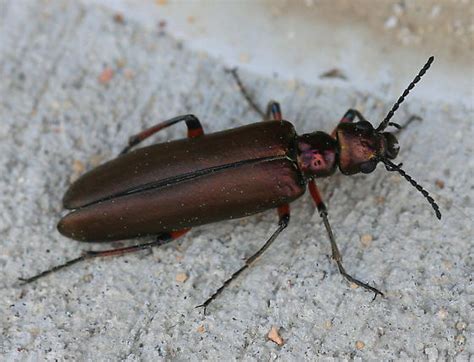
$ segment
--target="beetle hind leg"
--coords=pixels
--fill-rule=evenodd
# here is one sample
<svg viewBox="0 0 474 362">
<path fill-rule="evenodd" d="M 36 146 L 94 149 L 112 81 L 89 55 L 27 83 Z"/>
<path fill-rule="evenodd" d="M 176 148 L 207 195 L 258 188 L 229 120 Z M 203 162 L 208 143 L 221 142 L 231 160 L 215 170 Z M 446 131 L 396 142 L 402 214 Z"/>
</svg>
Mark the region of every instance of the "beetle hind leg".
<svg viewBox="0 0 474 362">
<path fill-rule="evenodd" d="M 340 274 L 349 281 L 365 289 L 374 293 L 374 300 L 377 295 L 385 296 L 382 292 L 375 288 L 353 277 L 346 272 L 342 264 L 342 256 L 340 252 L 336 243 L 335 238 L 328 220 L 328 216 L 327 209 L 322 199 L 314 180 L 309 181 L 309 190 L 312 197 L 315 202 L 327 232 L 331 245 L 332 253 L 332 257 L 336 263 L 338 267 Z"/>
<path fill-rule="evenodd" d="M 195 307 L 197 308 L 204 307 L 204 314 L 206 314 L 207 308 L 212 301 L 216 299 L 229 284 L 238 277 L 241 273 L 252 265 L 270 246 L 275 240 L 282 231 L 287 227 L 289 223 L 290 215 L 289 204 L 278 207 L 279 220 L 278 227 L 266 242 L 256 253 L 246 260 L 245 265 L 231 275 L 231 277 L 226 280 L 221 287 L 216 290 L 205 302 Z"/>
<path fill-rule="evenodd" d="M 177 123 L 184 121 L 186 124 L 188 131 L 187 138 L 192 138 L 200 136 L 204 134 L 203 128 L 198 118 L 191 114 L 187 114 L 189 115 L 178 116 L 162 122 L 155 125 L 137 134 L 130 137 L 128 144 L 120 153 L 120 156 L 130 151 L 133 147 L 137 145 L 154 134 L 160 131 Z"/>
<path fill-rule="evenodd" d="M 78 257 L 44 271 L 30 278 L 18 278 L 24 284 L 28 284 L 57 271 L 64 269 L 77 263 L 98 257 L 117 256 L 135 252 L 146 249 L 151 249 L 152 247 L 156 247 L 164 245 L 173 241 L 187 233 L 191 229 L 184 229 L 179 231 L 163 233 L 158 236 L 154 241 L 121 248 L 111 249 L 100 251 L 85 251 L 82 255 Z"/>
</svg>

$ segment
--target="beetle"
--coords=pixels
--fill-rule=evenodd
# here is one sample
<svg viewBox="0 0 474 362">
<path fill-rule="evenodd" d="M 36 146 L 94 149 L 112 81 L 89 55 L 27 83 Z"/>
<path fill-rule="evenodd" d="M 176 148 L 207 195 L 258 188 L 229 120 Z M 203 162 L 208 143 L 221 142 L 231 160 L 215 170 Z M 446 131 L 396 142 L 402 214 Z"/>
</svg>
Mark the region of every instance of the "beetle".
<svg viewBox="0 0 474 362">
<path fill-rule="evenodd" d="M 130 138 L 128 144 L 118 157 L 86 173 L 70 186 L 63 198 L 64 207 L 71 211 L 58 222 L 58 231 L 66 237 L 86 242 L 113 241 L 153 235 L 157 238 L 150 242 L 121 248 L 99 251 L 88 251 L 79 257 L 22 281 L 27 283 L 76 263 L 90 258 L 125 254 L 166 244 L 185 234 L 193 227 L 209 223 L 248 216 L 273 208 L 277 209 L 279 217 L 278 227 L 264 245 L 213 294 L 200 306 L 205 308 L 240 274 L 255 262 L 287 226 L 290 219 L 289 203 L 302 196 L 307 186 L 326 228 L 332 250 L 332 256 L 341 274 L 348 280 L 378 295 L 384 296 L 381 291 L 355 278 L 346 272 L 328 218 L 328 212 L 314 179 L 331 176 L 338 168 L 345 175 L 373 172 L 380 161 L 387 170 L 397 172 L 412 184 L 430 203 L 439 219 L 441 214 L 438 206 L 431 196 L 398 165 L 391 162 L 400 152 L 395 134 L 383 131 L 389 126 L 402 127 L 390 121 L 399 106 L 432 64 L 434 57 L 430 58 L 376 129 L 357 110 L 349 109 L 331 134 L 318 131 L 298 136 L 291 122 L 283 120 L 279 104 L 273 101 L 268 104 L 266 113 L 262 112 L 249 96 L 235 70 L 231 71 L 243 95 L 254 109 L 264 117 L 263 122 L 205 135 L 200 122 L 194 115 L 179 116 L 160 123 Z M 149 146 L 131 151 L 139 143 L 156 133 L 180 122 L 185 122 L 188 130 L 187 138 Z"/>
</svg>

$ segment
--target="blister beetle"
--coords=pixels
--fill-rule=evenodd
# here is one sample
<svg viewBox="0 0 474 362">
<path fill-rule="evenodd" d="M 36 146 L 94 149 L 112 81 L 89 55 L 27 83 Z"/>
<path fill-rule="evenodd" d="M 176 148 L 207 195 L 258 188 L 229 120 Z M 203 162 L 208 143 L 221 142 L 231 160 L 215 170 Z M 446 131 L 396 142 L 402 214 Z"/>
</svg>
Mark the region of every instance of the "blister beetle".
<svg viewBox="0 0 474 362">
<path fill-rule="evenodd" d="M 398 142 L 394 134 L 383 131 L 389 126 L 402 127 L 389 121 L 401 103 L 429 68 L 435 58 L 431 56 L 376 129 L 356 110 L 348 110 L 332 133 L 315 132 L 298 136 L 292 124 L 283 120 L 278 102 L 270 102 L 265 114 L 258 108 L 243 86 L 235 70 L 232 73 L 242 93 L 252 107 L 263 116 L 265 121 L 233 129 L 205 135 L 199 119 L 192 115 L 184 115 L 165 121 L 130 138 L 129 143 L 120 156 L 86 173 L 70 186 L 63 199 L 64 207 L 72 211 L 59 221 L 58 230 L 67 237 L 82 241 L 113 241 L 151 235 L 157 236 L 156 240 L 132 246 L 102 251 L 88 251 L 81 256 L 23 281 L 28 283 L 60 269 L 90 258 L 124 254 L 165 244 L 187 233 L 191 227 L 218 221 L 248 216 L 273 208 L 278 209 L 279 221 L 278 227 L 262 247 L 212 295 L 201 306 L 206 308 L 222 291 L 225 287 L 255 261 L 287 226 L 290 218 L 289 204 L 304 193 L 307 186 L 321 216 L 331 244 L 333 257 L 341 274 L 349 281 L 377 294 L 384 295 L 379 290 L 353 277 L 346 272 L 328 218 L 327 210 L 314 179 L 332 175 L 338 167 L 342 174 L 371 173 L 381 161 L 389 171 L 397 172 L 412 184 L 431 204 L 437 217 L 441 218 L 439 207 L 430 195 L 397 165 L 392 162 L 399 152 Z M 149 146 L 129 152 L 137 144 L 163 129 L 183 121 L 188 129 L 188 138 Z"/>
</svg>

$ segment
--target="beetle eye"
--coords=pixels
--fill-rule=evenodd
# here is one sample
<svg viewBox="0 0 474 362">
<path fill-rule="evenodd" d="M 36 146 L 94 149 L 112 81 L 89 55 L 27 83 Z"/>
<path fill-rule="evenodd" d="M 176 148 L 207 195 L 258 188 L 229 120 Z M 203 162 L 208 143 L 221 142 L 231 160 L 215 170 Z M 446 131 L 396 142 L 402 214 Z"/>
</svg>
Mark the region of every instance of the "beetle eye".
<svg viewBox="0 0 474 362">
<path fill-rule="evenodd" d="M 370 173 L 374 171 L 377 165 L 377 161 L 369 161 L 362 163 L 360 166 L 360 171 L 365 174 Z"/>
<path fill-rule="evenodd" d="M 373 126 L 367 121 L 361 121 L 356 123 L 356 128 L 360 130 L 372 130 L 373 128 Z"/>
</svg>

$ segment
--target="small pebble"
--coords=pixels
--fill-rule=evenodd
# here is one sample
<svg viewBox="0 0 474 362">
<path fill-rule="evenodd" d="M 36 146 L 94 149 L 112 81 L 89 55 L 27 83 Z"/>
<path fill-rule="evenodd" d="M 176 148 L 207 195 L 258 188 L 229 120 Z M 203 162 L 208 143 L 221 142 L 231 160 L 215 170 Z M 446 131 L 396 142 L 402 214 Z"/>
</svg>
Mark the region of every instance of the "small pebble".
<svg viewBox="0 0 474 362">
<path fill-rule="evenodd" d="M 356 349 L 361 350 L 365 347 L 365 343 L 359 340 L 357 341 L 356 341 L 355 345 Z"/>
<path fill-rule="evenodd" d="M 200 333 L 204 333 L 205 331 L 205 329 L 203 325 L 201 325 L 197 328 L 197 332 Z"/>
<path fill-rule="evenodd" d="M 77 174 L 79 174 L 83 173 L 85 169 L 85 164 L 78 160 L 74 160 L 73 163 L 73 172 Z"/>
<path fill-rule="evenodd" d="M 114 76 L 114 72 L 112 68 L 108 67 L 106 67 L 99 76 L 98 79 L 99 83 L 104 84 L 104 85 L 109 83 L 113 77 Z"/>
<path fill-rule="evenodd" d="M 360 240 L 363 246 L 368 247 L 370 246 L 373 240 L 373 239 L 372 235 L 368 234 L 365 234 L 360 237 Z"/>
<path fill-rule="evenodd" d="M 185 273 L 178 273 L 176 276 L 176 280 L 177 282 L 184 283 L 188 278 L 187 274 Z"/>
<path fill-rule="evenodd" d="M 438 312 L 437 314 L 440 319 L 446 319 L 447 315 L 448 317 L 448 312 L 443 308 L 441 308 Z"/>
<path fill-rule="evenodd" d="M 466 341 L 466 337 L 463 335 L 457 335 L 455 338 L 456 343 L 459 345 L 464 345 Z"/>
<path fill-rule="evenodd" d="M 268 339 L 272 341 L 278 345 L 281 346 L 285 343 L 284 342 L 281 336 L 280 336 L 278 328 L 274 326 L 273 325 L 269 333 L 268 334 Z"/>
<path fill-rule="evenodd" d="M 381 196 L 376 196 L 375 199 L 376 203 L 380 205 L 380 204 L 384 204 L 385 202 L 385 197 Z"/>
<path fill-rule="evenodd" d="M 438 179 L 435 181 L 435 185 L 440 189 L 442 189 L 446 186 L 445 185 L 444 181 Z"/>
<path fill-rule="evenodd" d="M 330 320 L 326 320 L 324 323 L 324 328 L 327 329 L 331 329 L 332 327 L 332 322 Z"/>
</svg>

